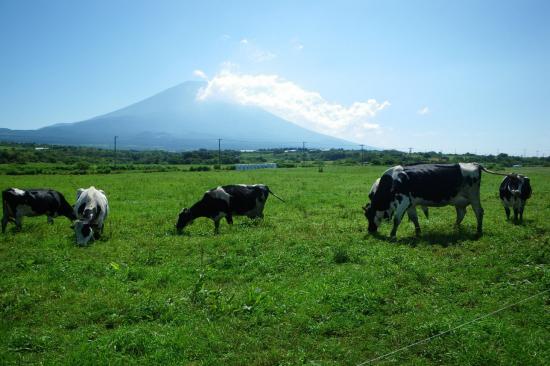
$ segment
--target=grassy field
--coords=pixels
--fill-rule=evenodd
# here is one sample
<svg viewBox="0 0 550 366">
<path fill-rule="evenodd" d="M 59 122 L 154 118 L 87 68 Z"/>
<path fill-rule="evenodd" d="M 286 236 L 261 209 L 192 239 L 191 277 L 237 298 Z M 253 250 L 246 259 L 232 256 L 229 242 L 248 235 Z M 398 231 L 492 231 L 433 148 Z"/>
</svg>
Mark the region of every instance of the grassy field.
<svg viewBox="0 0 550 366">
<path fill-rule="evenodd" d="M 51 227 L 44 217 L 25 219 L 22 232 L 16 233 L 10 223 L 8 232 L 0 237 L 0 364 L 32 363 L 93 365 L 100 364 L 287 365 L 354 365 L 403 347 L 550 288 L 550 169 L 523 169 L 531 178 L 534 194 L 526 209 L 524 225 L 507 223 L 498 196 L 499 177 L 482 175 L 482 200 L 485 210 L 484 237 L 475 239 L 475 218 L 470 208 L 460 231 L 454 228 L 455 208 L 432 208 L 429 221 L 421 215 L 422 238 L 414 239 L 414 226 L 405 218 L 399 229 L 397 242 L 369 236 L 362 211 L 371 183 L 384 171 L 383 167 L 326 167 L 324 172 L 306 168 L 237 172 L 211 172 L 133 173 L 101 175 L 0 176 L 1 187 L 51 187 L 59 190 L 73 203 L 77 188 L 93 185 L 106 191 L 111 207 L 104 238 L 86 247 L 77 247 L 68 219 L 57 218 Z M 428 365 L 550 364 L 550 297 L 549 292 L 427 342 L 388 357 L 376 363 Z M 220 235 L 214 236 L 212 221 L 200 218 L 181 236 L 175 235 L 174 225 L 180 209 L 197 201 L 206 189 L 229 183 L 265 183 L 288 203 L 269 198 L 263 223 L 237 217 L 233 228 L 222 222 Z M 380 231 L 387 236 L 391 227 L 387 223 Z"/>
</svg>

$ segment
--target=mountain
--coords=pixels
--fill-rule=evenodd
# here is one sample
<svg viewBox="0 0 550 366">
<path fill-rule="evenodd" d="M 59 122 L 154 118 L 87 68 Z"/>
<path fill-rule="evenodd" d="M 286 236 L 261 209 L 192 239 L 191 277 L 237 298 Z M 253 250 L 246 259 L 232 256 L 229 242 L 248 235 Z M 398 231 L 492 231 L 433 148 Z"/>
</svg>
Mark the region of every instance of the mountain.
<svg viewBox="0 0 550 366">
<path fill-rule="evenodd" d="M 301 141 L 306 141 L 308 147 L 327 148 L 350 147 L 353 143 L 305 129 L 295 124 L 280 118 L 259 108 L 217 101 L 197 101 L 196 96 L 199 89 L 204 86 L 205 82 L 185 82 L 124 108 L 80 122 L 56 124 L 35 130 L 20 130 L 0 129 L 0 140 L 15 142 L 30 142 L 67 145 L 81 145 L 103 147 L 111 147 L 114 135 L 118 136 L 117 146 L 123 149 L 144 149 L 187 150 L 203 148 L 209 149 L 218 148 L 218 138 L 222 138 L 222 147 L 233 149 L 252 149 L 276 147 L 301 147 Z"/>
</svg>

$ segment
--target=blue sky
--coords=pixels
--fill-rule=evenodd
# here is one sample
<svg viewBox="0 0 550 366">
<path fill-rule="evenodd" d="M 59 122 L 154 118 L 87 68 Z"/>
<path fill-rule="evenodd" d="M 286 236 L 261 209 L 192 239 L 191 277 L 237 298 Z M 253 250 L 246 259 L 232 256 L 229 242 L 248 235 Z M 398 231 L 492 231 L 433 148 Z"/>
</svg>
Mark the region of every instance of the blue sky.
<svg viewBox="0 0 550 366">
<path fill-rule="evenodd" d="M 255 103 L 307 126 L 361 143 L 388 148 L 487 153 L 550 154 L 550 2 L 546 1 L 295 1 L 251 2 L 201 1 L 0 1 L 0 127 L 30 129 L 55 123 L 78 121 L 117 109 L 184 81 L 204 79 L 210 82 L 213 95 L 229 84 L 233 91 L 225 96 L 239 102 Z M 312 115 L 302 115 L 290 103 L 300 98 L 311 100 L 313 95 Z M 280 98 L 274 101 L 254 95 L 259 88 L 270 88 L 267 97 Z"/>
</svg>

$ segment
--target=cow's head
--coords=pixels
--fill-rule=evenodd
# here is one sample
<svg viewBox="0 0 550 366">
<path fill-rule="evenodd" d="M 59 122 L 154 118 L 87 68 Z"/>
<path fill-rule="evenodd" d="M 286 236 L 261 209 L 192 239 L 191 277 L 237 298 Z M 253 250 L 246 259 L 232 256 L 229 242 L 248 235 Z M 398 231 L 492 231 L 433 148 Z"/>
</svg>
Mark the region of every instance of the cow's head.
<svg viewBox="0 0 550 366">
<path fill-rule="evenodd" d="M 61 202 L 59 212 L 60 210 L 59 214 L 64 216 L 73 221 L 77 219 L 77 217 L 72 206 L 69 204 L 63 196 L 61 196 Z"/>
<path fill-rule="evenodd" d="M 93 230 L 88 220 L 77 220 L 74 225 L 74 228 L 76 236 L 77 244 L 80 245 L 86 245 L 93 237 Z"/>
<path fill-rule="evenodd" d="M 522 176 L 515 173 L 513 173 L 509 175 L 504 179 L 507 179 L 507 189 L 509 190 L 513 197 L 519 197 L 521 192 L 522 180 Z"/>
<path fill-rule="evenodd" d="M 193 220 L 193 217 L 190 210 L 191 209 L 185 208 L 179 213 L 177 224 L 176 222 L 176 229 L 178 234 L 181 234 L 185 226 L 189 225 Z"/>
<path fill-rule="evenodd" d="M 371 202 L 363 207 L 364 214 L 369 223 L 368 227 L 368 231 L 372 233 L 376 232 L 382 221 L 382 220 L 391 218 L 393 214 L 393 207 L 392 203 L 393 199 L 393 192 L 392 188 L 393 184 L 393 178 L 389 175 L 383 175 L 373 186 L 369 195 Z M 378 183 L 376 187 L 374 186 Z"/>
</svg>

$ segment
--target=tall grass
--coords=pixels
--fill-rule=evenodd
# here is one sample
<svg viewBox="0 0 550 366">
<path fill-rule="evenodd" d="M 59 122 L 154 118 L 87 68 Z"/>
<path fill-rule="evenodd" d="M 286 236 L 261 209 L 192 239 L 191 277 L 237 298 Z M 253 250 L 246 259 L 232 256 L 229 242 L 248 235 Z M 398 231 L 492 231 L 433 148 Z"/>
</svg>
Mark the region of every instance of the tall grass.
<svg viewBox="0 0 550 366">
<path fill-rule="evenodd" d="M 16 233 L 11 224 L 0 240 L 0 363 L 91 364 L 216 364 L 293 365 L 297 364 L 354 365 L 440 332 L 550 287 L 549 257 L 550 169 L 528 169 L 535 194 L 527 206 L 523 226 L 507 222 L 498 198 L 499 177 L 482 176 L 482 202 L 485 209 L 484 236 L 476 239 L 474 214 L 470 209 L 460 231 L 453 227 L 455 211 L 451 207 L 431 209 L 429 221 L 421 217 L 422 237 L 416 239 L 413 225 L 405 219 L 399 229 L 397 243 L 387 239 L 391 225 L 384 225 L 381 237 L 369 236 L 361 209 L 371 184 L 384 168 L 325 166 L 322 173 L 314 168 L 243 171 L 136 173 L 109 175 L 67 175 L 3 176 L 1 187 L 52 187 L 61 191 L 72 202 L 77 188 L 93 185 L 106 191 L 111 207 L 104 238 L 86 247 L 77 247 L 68 219 L 58 218 L 49 226 L 44 217 L 25 219 L 22 231 Z M 549 295 L 544 295 L 383 360 L 388 364 L 549 364 Z M 179 209 L 198 201 L 206 189 L 228 183 L 265 183 L 288 203 L 270 199 L 267 203 L 263 222 L 237 217 L 232 228 L 223 221 L 219 235 L 213 235 L 212 221 L 198 219 L 182 236 L 175 235 L 174 226 Z"/>
</svg>

